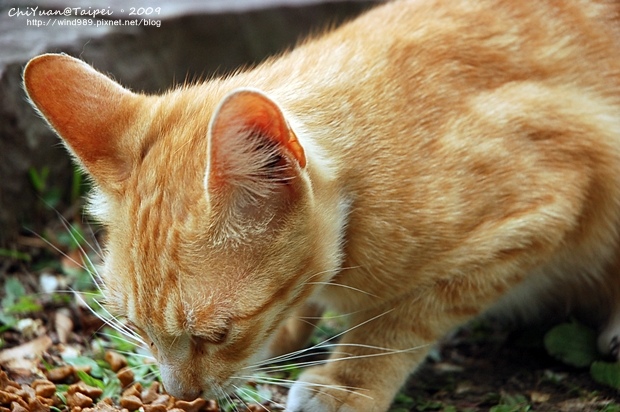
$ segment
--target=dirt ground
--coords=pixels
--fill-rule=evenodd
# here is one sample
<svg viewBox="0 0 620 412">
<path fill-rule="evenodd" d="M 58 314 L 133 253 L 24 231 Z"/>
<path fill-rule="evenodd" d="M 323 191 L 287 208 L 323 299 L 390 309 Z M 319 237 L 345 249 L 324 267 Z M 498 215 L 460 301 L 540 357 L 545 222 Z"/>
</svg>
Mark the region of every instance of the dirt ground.
<svg viewBox="0 0 620 412">
<path fill-rule="evenodd" d="M 402 410 L 427 411 L 433 410 L 444 411 L 539 411 L 543 412 L 560 411 L 565 412 L 620 411 L 618 392 L 594 382 L 587 369 L 578 369 L 565 365 L 548 355 L 543 345 L 544 328 L 539 330 L 504 331 L 498 324 L 474 322 L 443 341 L 439 348 L 410 380 L 405 391 L 416 403 Z"/>
<path fill-rule="evenodd" d="M 499 412 L 552 411 L 583 411 L 620 412 L 620 392 L 594 382 L 587 369 L 578 369 L 565 365 L 548 355 L 542 343 L 545 330 L 503 331 L 498 322 L 476 321 L 447 337 L 431 354 L 419 371 L 412 376 L 392 407 L 391 412 L 418 411 L 472 412 L 483 411 Z M 59 299 L 44 295 L 39 289 L 40 275 L 50 270 L 5 259 L 0 264 L 0 290 L 4 291 L 4 282 L 10 277 L 16 278 L 42 307 L 28 316 L 39 324 L 37 331 L 27 333 L 4 327 L 0 334 L 0 368 L 21 385 L 29 385 L 49 372 L 44 369 L 63 364 L 57 353 L 60 348 L 74 347 L 81 353 L 88 355 L 91 342 L 102 324 L 72 299 Z M 3 354 L 36 338 L 49 337 L 49 343 L 38 361 L 31 364 L 39 367 L 39 373 L 30 374 L 14 370 Z M 59 336 L 58 318 L 69 318 L 71 326 L 64 337 Z M 52 411 L 79 411 L 60 402 L 37 412 Z M 0 412 L 35 412 L 36 408 L 21 410 L 10 403 L 0 405 Z M 266 404 L 251 410 L 278 409 L 272 404 Z M 142 407 L 143 412 L 165 412 Z M 117 399 L 112 407 L 118 409 L 119 405 Z M 200 411 L 215 410 L 211 404 L 211 410 L 204 407 Z M 75 379 L 67 383 L 76 384 Z M 5 388 L 0 388 L 1 395 Z"/>
</svg>

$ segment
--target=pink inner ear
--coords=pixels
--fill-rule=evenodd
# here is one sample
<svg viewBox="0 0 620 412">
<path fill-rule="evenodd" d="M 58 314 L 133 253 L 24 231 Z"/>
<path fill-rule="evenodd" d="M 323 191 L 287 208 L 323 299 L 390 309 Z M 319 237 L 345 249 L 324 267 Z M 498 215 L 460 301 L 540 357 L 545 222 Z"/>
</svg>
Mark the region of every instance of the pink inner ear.
<svg viewBox="0 0 620 412">
<path fill-rule="evenodd" d="M 282 147 L 302 168 L 306 166 L 306 159 L 304 151 L 295 134 L 289 127 L 281 111 L 275 103 L 261 93 L 249 90 L 236 91 L 225 99 L 216 115 L 213 125 L 212 134 L 217 135 L 225 132 L 226 128 L 233 125 L 256 130 Z"/>
</svg>

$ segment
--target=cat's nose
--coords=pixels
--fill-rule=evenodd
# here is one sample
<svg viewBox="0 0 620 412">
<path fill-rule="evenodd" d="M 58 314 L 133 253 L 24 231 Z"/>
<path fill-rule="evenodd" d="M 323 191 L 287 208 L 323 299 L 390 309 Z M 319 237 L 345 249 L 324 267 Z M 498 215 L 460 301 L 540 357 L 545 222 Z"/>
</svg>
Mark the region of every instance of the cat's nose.
<svg viewBox="0 0 620 412">
<path fill-rule="evenodd" d="M 172 395 L 176 398 L 182 400 L 188 401 L 192 401 L 201 396 L 202 390 L 199 388 L 182 388 L 184 389 L 180 392 Z"/>
<path fill-rule="evenodd" d="M 176 382 L 169 383 L 163 382 L 164 390 L 170 395 L 179 400 L 192 401 L 199 397 L 202 393 L 202 389 L 198 387 L 189 387 L 178 385 L 178 383 Z"/>
<path fill-rule="evenodd" d="M 203 391 L 200 386 L 189 382 L 187 382 L 187 377 L 177 376 L 173 368 L 171 368 L 167 365 L 162 364 L 160 367 L 160 372 L 164 388 L 168 394 L 178 399 L 183 400 L 191 401 L 199 397 Z"/>
</svg>

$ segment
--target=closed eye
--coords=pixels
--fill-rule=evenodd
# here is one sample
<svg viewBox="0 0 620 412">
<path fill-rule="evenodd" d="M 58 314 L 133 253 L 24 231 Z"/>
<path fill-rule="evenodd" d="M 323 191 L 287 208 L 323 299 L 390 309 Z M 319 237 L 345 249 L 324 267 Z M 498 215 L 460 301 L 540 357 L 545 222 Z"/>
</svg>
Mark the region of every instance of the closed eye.
<svg viewBox="0 0 620 412">
<path fill-rule="evenodd" d="M 215 329 L 204 332 L 206 333 L 197 334 L 192 336 L 192 340 L 195 344 L 200 345 L 205 344 L 220 345 L 226 342 L 229 335 L 230 330 L 230 326 L 227 325 L 220 328 Z"/>
<path fill-rule="evenodd" d="M 227 327 L 223 329 L 216 331 L 208 337 L 209 342 L 215 344 L 221 344 L 225 342 L 228 336 L 229 332 L 229 328 Z"/>
</svg>

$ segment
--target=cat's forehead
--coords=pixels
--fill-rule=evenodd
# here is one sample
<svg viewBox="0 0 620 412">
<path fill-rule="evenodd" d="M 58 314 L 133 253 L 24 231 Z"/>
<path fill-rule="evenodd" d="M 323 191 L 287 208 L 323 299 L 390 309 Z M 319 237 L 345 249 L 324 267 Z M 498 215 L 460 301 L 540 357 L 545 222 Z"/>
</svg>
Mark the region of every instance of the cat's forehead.
<svg viewBox="0 0 620 412">
<path fill-rule="evenodd" d="M 250 274 L 259 271 L 263 258 L 255 251 L 217 247 L 212 247 L 205 241 L 205 237 L 171 223 L 168 227 L 154 225 L 150 226 L 139 219 L 136 226 L 144 225 L 144 228 L 124 228 L 133 235 L 126 236 L 127 241 L 121 241 L 121 235 L 117 232 L 115 237 L 110 239 L 106 267 L 105 279 L 109 286 L 115 290 L 127 312 L 146 316 L 152 311 L 160 312 L 163 319 L 191 318 L 193 313 L 204 313 L 215 310 L 209 306 L 218 307 L 220 312 L 236 299 L 236 295 L 248 285 Z"/>
<path fill-rule="evenodd" d="M 139 268 L 135 265 L 121 265 L 116 272 L 106 274 L 106 281 L 113 306 L 137 326 L 173 336 L 177 336 L 182 333 L 197 335 L 204 334 L 206 328 L 210 329 L 221 327 L 227 323 L 232 311 L 234 290 L 221 282 L 216 275 L 205 270 L 201 273 L 189 273 L 176 266 L 156 266 Z"/>
</svg>

